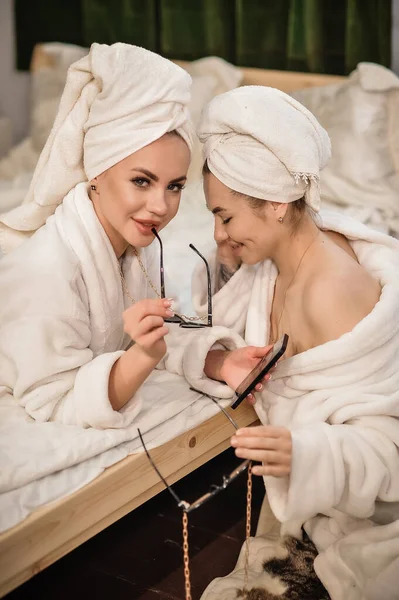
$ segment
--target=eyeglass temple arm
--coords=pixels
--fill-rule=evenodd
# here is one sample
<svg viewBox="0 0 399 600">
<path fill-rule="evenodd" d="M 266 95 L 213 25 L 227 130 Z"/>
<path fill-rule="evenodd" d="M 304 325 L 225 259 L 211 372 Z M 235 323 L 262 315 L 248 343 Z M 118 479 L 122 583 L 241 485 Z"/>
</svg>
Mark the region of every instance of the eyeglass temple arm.
<svg viewBox="0 0 399 600">
<path fill-rule="evenodd" d="M 210 270 L 209 265 L 207 261 L 203 255 L 198 251 L 194 245 L 190 243 L 189 246 L 203 261 L 205 263 L 207 274 L 207 278 L 208 300 L 208 326 L 212 327 L 213 321 L 212 301 L 211 278 Z"/>
<path fill-rule="evenodd" d="M 160 245 L 160 276 L 161 298 L 165 298 L 165 291 L 164 272 L 163 251 L 163 244 L 161 239 L 156 229 L 152 227 L 151 231 L 157 239 Z"/>
<path fill-rule="evenodd" d="M 167 489 L 173 497 L 179 506 L 183 506 L 185 503 L 177 495 L 164 478 L 155 464 L 147 449 L 142 436 L 140 429 L 137 429 L 140 440 L 148 459 L 149 459 L 150 463 Z"/>
<path fill-rule="evenodd" d="M 195 388 L 190 386 L 189 388 L 190 390 L 195 392 L 212 400 L 224 414 L 226 417 L 231 423 L 236 430 L 240 429 L 238 425 L 226 410 L 215 398 L 208 394 L 202 391 L 200 391 Z"/>
</svg>

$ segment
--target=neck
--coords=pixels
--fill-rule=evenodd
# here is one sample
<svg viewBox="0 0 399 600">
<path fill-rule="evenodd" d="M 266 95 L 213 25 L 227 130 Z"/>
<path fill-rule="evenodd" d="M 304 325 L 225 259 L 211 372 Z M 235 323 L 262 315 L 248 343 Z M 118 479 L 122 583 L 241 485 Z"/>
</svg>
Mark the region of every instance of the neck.
<svg viewBox="0 0 399 600">
<path fill-rule="evenodd" d="M 305 215 L 302 219 L 297 229 L 294 234 L 286 233 L 283 236 L 280 243 L 275 249 L 272 258 L 276 265 L 281 279 L 290 279 L 295 276 L 297 270 L 300 262 L 304 255 L 307 251 L 311 252 L 313 244 L 320 231 L 310 216 Z"/>
<path fill-rule="evenodd" d="M 102 212 L 95 197 L 90 190 L 89 193 L 89 197 L 92 202 L 94 210 L 98 219 L 104 230 L 109 240 L 118 259 L 123 255 L 129 245 L 123 237 L 116 231 L 105 217 Z"/>
</svg>

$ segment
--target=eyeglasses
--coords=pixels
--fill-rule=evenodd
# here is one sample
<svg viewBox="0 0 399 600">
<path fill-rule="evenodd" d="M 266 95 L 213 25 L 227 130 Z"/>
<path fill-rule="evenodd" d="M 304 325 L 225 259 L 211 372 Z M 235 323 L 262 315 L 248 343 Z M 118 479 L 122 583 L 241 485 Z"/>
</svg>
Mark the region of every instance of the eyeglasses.
<svg viewBox="0 0 399 600">
<path fill-rule="evenodd" d="M 248 474 L 247 481 L 246 508 L 246 536 L 245 551 L 244 574 L 244 584 L 243 591 L 247 591 L 248 579 L 249 551 L 249 546 L 248 542 L 251 534 L 251 511 L 252 489 L 252 463 L 249 459 L 242 463 L 233 471 L 227 476 L 223 476 L 221 484 L 216 485 L 212 485 L 209 491 L 193 502 L 191 503 L 181 499 L 166 481 L 155 464 L 145 445 L 140 429 L 138 429 L 139 436 L 145 452 L 152 466 L 169 492 L 176 502 L 178 507 L 182 509 L 183 560 L 184 570 L 185 596 L 186 600 L 192 600 L 189 551 L 189 539 L 188 514 L 201 506 L 222 491 L 243 472 L 247 470 Z M 191 390 L 212 400 L 228 419 L 237 431 L 238 426 L 234 420 L 220 404 L 211 396 L 190 387 Z"/>
<path fill-rule="evenodd" d="M 233 481 L 241 474 L 246 471 L 252 461 L 248 460 L 243 462 L 227 476 L 223 476 L 221 483 L 212 485 L 209 491 L 193 502 L 191 503 L 181 499 L 167 482 L 154 462 L 150 454 L 145 445 L 140 429 L 138 429 L 138 434 L 144 450 L 152 466 L 165 486 L 176 502 L 178 507 L 182 509 L 184 513 L 189 513 L 197 509 L 226 488 Z M 232 424 L 237 431 L 238 425 L 222 406 L 218 403 L 216 399 L 209 395 L 190 387 L 190 390 L 194 391 L 212 400 Z"/>
<path fill-rule="evenodd" d="M 195 328 L 212 327 L 213 323 L 212 306 L 211 278 L 209 264 L 203 255 L 197 250 L 193 244 L 189 244 L 189 246 L 203 261 L 205 263 L 207 275 L 207 292 L 208 296 L 207 300 L 208 306 L 207 323 L 194 322 L 205 318 L 203 317 L 189 317 L 175 313 L 175 316 L 167 318 L 163 320 L 168 323 L 178 323 L 181 328 Z M 158 233 L 154 227 L 151 231 L 157 239 L 160 245 L 160 274 L 161 296 L 162 300 L 166 298 L 165 292 L 164 271 L 163 248 L 163 243 Z"/>
</svg>

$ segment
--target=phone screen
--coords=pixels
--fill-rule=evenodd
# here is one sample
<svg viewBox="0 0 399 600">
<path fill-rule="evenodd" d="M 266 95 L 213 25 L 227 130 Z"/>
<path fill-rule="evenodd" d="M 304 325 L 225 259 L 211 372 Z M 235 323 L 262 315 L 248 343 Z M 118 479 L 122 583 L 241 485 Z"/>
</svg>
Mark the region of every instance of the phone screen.
<svg viewBox="0 0 399 600">
<path fill-rule="evenodd" d="M 289 336 L 285 334 L 262 359 L 241 383 L 236 390 L 237 398 L 231 407 L 235 409 L 242 401 L 255 387 L 275 364 L 284 353 L 287 347 Z"/>
</svg>

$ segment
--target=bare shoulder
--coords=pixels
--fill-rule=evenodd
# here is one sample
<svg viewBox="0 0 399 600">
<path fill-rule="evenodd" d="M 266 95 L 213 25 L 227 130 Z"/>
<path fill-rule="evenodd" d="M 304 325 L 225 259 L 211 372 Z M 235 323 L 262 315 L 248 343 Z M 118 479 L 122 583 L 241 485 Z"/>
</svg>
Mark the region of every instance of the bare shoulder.
<svg viewBox="0 0 399 600">
<path fill-rule="evenodd" d="M 306 320 L 310 330 L 314 346 L 319 345 L 338 338 L 345 333 L 349 332 L 373 310 L 380 297 L 381 289 L 379 284 L 363 267 L 351 260 L 347 260 L 338 266 L 328 267 L 320 273 L 312 275 L 307 283 L 303 308 Z"/>
</svg>

